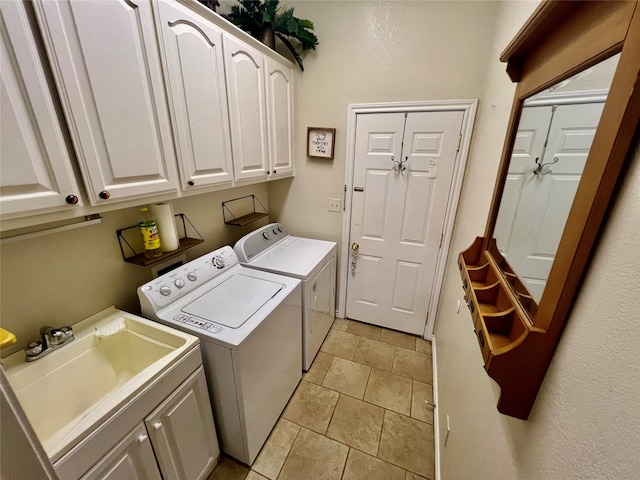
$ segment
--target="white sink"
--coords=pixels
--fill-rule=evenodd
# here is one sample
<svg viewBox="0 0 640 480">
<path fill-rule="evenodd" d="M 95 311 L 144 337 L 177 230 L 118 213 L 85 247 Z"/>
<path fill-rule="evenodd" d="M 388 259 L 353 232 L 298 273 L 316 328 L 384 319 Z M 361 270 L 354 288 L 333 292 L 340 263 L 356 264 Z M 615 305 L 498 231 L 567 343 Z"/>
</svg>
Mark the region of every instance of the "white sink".
<svg viewBox="0 0 640 480">
<path fill-rule="evenodd" d="M 34 362 L 26 362 L 24 351 L 14 354 L 1 361 L 8 379 L 29 420 L 49 456 L 53 460 L 57 459 L 118 409 L 124 403 L 151 382 L 159 374 L 178 361 L 200 341 L 196 337 L 112 307 L 72 326 L 76 339 Z"/>
</svg>

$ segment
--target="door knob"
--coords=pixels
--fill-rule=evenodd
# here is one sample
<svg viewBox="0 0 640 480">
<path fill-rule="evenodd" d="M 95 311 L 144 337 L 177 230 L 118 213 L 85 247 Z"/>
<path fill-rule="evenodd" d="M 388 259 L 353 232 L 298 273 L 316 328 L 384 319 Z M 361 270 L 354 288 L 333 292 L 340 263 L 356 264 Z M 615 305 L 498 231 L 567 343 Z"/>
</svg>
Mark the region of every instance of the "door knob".
<svg viewBox="0 0 640 480">
<path fill-rule="evenodd" d="M 359 248 L 359 244 L 357 242 L 353 242 L 351 246 L 352 251 L 356 251 L 356 253 Z"/>
</svg>

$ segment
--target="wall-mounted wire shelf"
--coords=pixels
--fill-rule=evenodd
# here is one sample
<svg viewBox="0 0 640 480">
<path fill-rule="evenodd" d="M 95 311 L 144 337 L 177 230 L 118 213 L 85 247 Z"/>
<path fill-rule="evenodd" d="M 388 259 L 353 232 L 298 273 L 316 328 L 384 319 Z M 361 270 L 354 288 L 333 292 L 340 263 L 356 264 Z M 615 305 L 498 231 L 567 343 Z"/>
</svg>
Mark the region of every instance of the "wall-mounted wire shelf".
<svg viewBox="0 0 640 480">
<path fill-rule="evenodd" d="M 268 216 L 269 215 L 265 207 L 256 196 L 253 194 L 222 202 L 223 219 L 225 224 L 235 226 L 243 226 Z M 234 204 L 233 207 L 236 211 L 236 213 L 232 212 L 230 204 Z M 248 213 L 238 214 L 238 211 L 244 211 Z M 257 208 L 258 204 L 262 211 Z"/>
<path fill-rule="evenodd" d="M 187 217 L 182 212 L 174 215 L 182 220 L 182 228 L 178 227 L 178 235 L 183 234 L 179 239 L 179 246 L 176 250 L 165 252 L 159 257 L 151 258 L 145 257 L 144 252 L 138 252 L 133 245 L 141 245 L 140 233 L 138 225 L 130 226 L 116 231 L 122 256 L 126 262 L 142 266 L 146 266 L 154 264 L 174 255 L 178 254 L 189 248 L 204 242 L 204 240 L 202 236 Z M 189 234 L 187 231 L 187 226 L 189 226 Z"/>
</svg>

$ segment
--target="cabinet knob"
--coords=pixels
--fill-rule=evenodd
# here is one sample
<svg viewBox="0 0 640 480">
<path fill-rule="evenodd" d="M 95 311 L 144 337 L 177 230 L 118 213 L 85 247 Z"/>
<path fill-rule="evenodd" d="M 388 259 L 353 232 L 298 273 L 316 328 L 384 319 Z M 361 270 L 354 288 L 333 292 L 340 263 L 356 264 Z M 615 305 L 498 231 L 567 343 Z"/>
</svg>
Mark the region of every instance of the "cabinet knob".
<svg viewBox="0 0 640 480">
<path fill-rule="evenodd" d="M 266 174 L 269 175 L 270 175 L 271 172 L 270 171 L 266 171 Z"/>
<path fill-rule="evenodd" d="M 162 428 L 163 426 L 161 422 L 156 422 L 155 424 L 154 422 L 153 428 L 156 430 L 158 430 Z"/>
<path fill-rule="evenodd" d="M 77 204 L 79 200 L 77 196 L 75 195 L 68 195 L 65 199 L 66 203 L 70 204 L 71 205 L 75 205 Z"/>
<path fill-rule="evenodd" d="M 143 435 L 139 435 L 137 439 L 138 443 L 142 444 L 143 443 L 148 439 L 148 436 L 145 434 L 141 434 Z"/>
<path fill-rule="evenodd" d="M 108 191 L 104 190 L 106 191 L 102 191 L 99 193 L 99 197 L 104 200 L 106 200 L 110 198 L 110 194 L 109 191 Z"/>
<path fill-rule="evenodd" d="M 277 172 L 274 168 L 273 173 L 274 174 L 278 173 Z"/>
<path fill-rule="evenodd" d="M 195 184 L 196 183 L 192 180 L 190 180 L 186 183 L 190 186 L 194 186 Z"/>
</svg>

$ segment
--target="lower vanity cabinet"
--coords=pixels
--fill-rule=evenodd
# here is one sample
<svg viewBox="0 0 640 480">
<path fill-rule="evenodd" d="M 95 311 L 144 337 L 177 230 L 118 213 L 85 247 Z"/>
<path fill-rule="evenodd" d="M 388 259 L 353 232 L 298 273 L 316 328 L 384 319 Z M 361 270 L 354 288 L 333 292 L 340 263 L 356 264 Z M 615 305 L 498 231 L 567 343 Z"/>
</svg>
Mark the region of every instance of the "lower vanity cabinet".
<svg viewBox="0 0 640 480">
<path fill-rule="evenodd" d="M 196 374 L 184 383 L 182 387 L 169 396 L 144 422 L 150 437 L 162 475 L 163 479 L 204 479 L 213 469 L 219 456 L 219 450 L 206 380 L 201 366 Z"/>
<path fill-rule="evenodd" d="M 134 479 L 162 480 L 146 428 L 143 424 L 140 424 L 94 466 L 87 474 L 83 476 L 81 480 L 111 480 Z"/>
<path fill-rule="evenodd" d="M 129 479 L 152 480 L 195 480 L 206 479 L 216 465 L 220 453 L 203 368 L 199 367 L 188 379 L 127 435 L 83 476 L 81 480 L 116 480 Z"/>
</svg>

